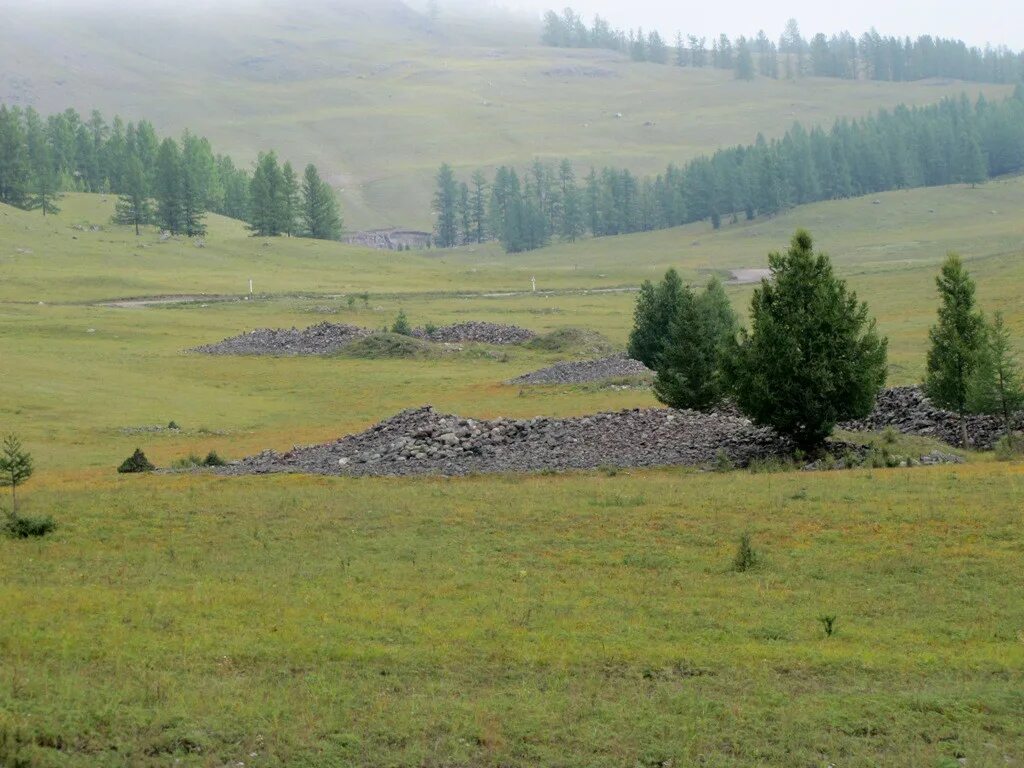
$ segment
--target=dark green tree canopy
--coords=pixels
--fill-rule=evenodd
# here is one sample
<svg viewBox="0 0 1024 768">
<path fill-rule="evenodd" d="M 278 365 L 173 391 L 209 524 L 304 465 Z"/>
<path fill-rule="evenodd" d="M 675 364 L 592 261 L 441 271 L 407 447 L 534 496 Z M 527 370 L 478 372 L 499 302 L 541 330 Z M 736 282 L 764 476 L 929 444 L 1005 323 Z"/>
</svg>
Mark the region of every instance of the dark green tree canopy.
<svg viewBox="0 0 1024 768">
<path fill-rule="evenodd" d="M 769 255 L 771 274 L 754 293 L 751 305 L 751 330 L 742 334 L 728 365 L 738 406 L 756 423 L 769 426 L 792 438 L 800 448 L 813 449 L 820 445 L 838 422 L 867 416 L 886 377 L 886 340 L 879 337 L 867 307 L 835 276 L 828 256 L 814 252 L 811 235 L 802 229 L 795 234 L 788 252 Z"/>
<path fill-rule="evenodd" d="M 738 322 L 720 281 L 713 277 L 702 293 L 695 295 L 687 288 L 681 292 L 676 316 L 671 325 L 658 363 L 654 391 L 658 400 L 672 407 L 706 410 L 721 403 L 728 390 L 724 366 L 726 355 L 730 353 L 738 330 Z"/>
<path fill-rule="evenodd" d="M 949 254 L 936 281 L 940 297 L 937 324 L 930 329 L 929 336 L 931 344 L 927 357 L 925 388 L 932 401 L 938 406 L 964 414 L 968 411 L 968 390 L 977 365 L 984 340 L 984 320 L 975 305 L 975 285 L 957 254 Z"/>
<path fill-rule="evenodd" d="M 656 370 L 671 331 L 671 326 L 679 313 L 681 304 L 688 296 L 692 298 L 675 269 L 669 269 L 660 283 L 656 287 L 646 280 L 641 287 L 634 310 L 634 326 L 629 338 L 628 352 L 631 357 L 642 362 L 649 368 Z"/>
</svg>

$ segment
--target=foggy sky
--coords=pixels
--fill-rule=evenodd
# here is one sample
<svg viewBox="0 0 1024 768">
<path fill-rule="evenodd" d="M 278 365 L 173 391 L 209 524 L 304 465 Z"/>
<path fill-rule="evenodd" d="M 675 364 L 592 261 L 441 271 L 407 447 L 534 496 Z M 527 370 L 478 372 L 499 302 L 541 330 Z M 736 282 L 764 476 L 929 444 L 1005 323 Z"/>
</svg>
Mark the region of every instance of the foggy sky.
<svg viewBox="0 0 1024 768">
<path fill-rule="evenodd" d="M 793 0 L 786 2 L 756 2 L 752 0 L 730 0 L 683 3 L 666 0 L 572 0 L 568 3 L 537 0 L 505 0 L 504 5 L 538 13 L 551 7 L 558 9 L 568 4 L 589 21 L 596 12 L 621 28 L 642 26 L 647 30 L 655 28 L 672 41 L 676 31 L 710 37 L 724 31 L 732 37 L 742 34 L 753 36 L 762 28 L 772 40 L 777 40 L 787 19 L 796 17 L 805 39 L 820 31 L 828 35 L 846 30 L 857 36 L 874 26 L 882 35 L 915 36 L 925 34 L 962 39 L 970 45 L 1006 45 L 1016 49 L 1024 49 L 1024 0 L 910 0 L 859 0 L 855 2 L 838 2 L 834 0 Z"/>
<path fill-rule="evenodd" d="M 970 45 L 1005 45 L 1017 50 L 1024 49 L 1024 0 L 910 0 L 859 0 L 851 3 L 834 0 L 790 0 L 784 3 L 749 0 L 705 0 L 685 4 L 674 0 L 436 0 L 441 10 L 480 9 L 489 6 L 516 11 L 538 20 L 546 9 L 559 10 L 570 4 L 589 23 L 597 12 L 618 28 L 656 29 L 671 43 L 677 31 L 711 38 L 723 32 L 734 38 L 742 34 L 752 38 L 762 28 L 771 39 L 777 40 L 788 17 L 796 18 L 805 39 L 820 31 L 829 35 L 846 30 L 857 36 L 874 26 L 882 35 L 915 36 L 925 34 L 962 39 Z M 283 0 L 133 0 L 132 8 L 191 6 L 209 11 L 219 6 L 237 9 L 249 5 L 279 4 Z M 67 6 L 79 8 L 124 6 L 124 0 L 0 0 L 0 9 L 23 7 L 41 8 Z M 355 4 L 360 0 L 321 0 L 326 4 Z M 405 0 L 411 6 L 422 9 L 428 0 Z M 361 0 L 368 5 L 377 0 Z"/>
</svg>

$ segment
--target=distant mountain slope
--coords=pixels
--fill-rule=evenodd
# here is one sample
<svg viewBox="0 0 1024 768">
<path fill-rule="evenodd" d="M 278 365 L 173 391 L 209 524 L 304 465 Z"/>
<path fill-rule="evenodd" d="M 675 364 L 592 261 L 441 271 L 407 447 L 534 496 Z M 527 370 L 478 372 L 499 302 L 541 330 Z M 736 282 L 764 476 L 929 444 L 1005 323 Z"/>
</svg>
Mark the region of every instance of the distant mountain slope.
<svg viewBox="0 0 1024 768">
<path fill-rule="evenodd" d="M 428 226 L 433 172 L 445 160 L 460 169 L 529 162 L 537 155 L 574 158 L 580 165 L 613 163 L 646 173 L 725 144 L 752 141 L 758 132 L 777 136 L 796 119 L 810 125 L 903 102 L 920 105 L 963 90 L 996 96 L 1008 92 L 1007 87 L 928 81 L 903 84 L 825 80 L 739 82 L 727 72 L 636 64 L 610 51 L 553 49 L 538 46 L 538 25 L 514 18 L 466 19 L 442 13 L 436 24 L 397 0 L 366 5 L 351 1 L 294 4 L 273 0 L 243 12 L 239 7 L 182 11 L 52 11 L 19 7 L 8 9 L 0 33 L 0 101 L 34 105 L 44 113 L 69 107 L 152 120 L 162 133 L 191 127 L 244 163 L 271 146 L 296 163 L 315 162 L 340 191 L 349 227 Z"/>
</svg>

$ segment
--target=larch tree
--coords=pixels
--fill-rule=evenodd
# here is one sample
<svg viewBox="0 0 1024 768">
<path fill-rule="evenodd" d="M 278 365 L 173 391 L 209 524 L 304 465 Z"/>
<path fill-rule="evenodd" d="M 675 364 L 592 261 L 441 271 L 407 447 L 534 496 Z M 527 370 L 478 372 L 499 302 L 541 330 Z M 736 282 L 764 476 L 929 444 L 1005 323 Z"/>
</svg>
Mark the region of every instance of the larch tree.
<svg viewBox="0 0 1024 768">
<path fill-rule="evenodd" d="M 337 201 L 333 191 L 321 178 L 315 166 L 309 163 L 304 172 L 302 186 L 302 218 L 305 235 L 314 239 L 335 240 L 341 238 L 342 222 Z"/>
<path fill-rule="evenodd" d="M 962 446 L 967 447 L 969 441 L 966 420 L 969 409 L 969 387 L 977 367 L 984 340 L 984 319 L 975 306 L 975 285 L 957 254 L 949 254 L 936 281 L 940 297 L 937 324 L 930 329 L 929 336 L 931 344 L 927 357 L 925 389 L 930 399 L 939 407 L 954 411 L 960 415 Z"/>
</svg>

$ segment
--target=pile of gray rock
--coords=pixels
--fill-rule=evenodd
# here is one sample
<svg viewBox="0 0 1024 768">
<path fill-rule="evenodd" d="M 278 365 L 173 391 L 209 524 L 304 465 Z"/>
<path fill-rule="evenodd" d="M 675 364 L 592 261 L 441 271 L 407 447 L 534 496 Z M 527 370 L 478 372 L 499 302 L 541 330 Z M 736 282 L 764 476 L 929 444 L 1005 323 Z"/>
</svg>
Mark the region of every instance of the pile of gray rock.
<svg viewBox="0 0 1024 768">
<path fill-rule="evenodd" d="M 427 330 L 420 328 L 415 329 L 411 334 L 417 337 L 440 343 L 481 343 L 497 345 L 508 345 L 521 344 L 532 340 L 536 335 L 533 331 L 516 326 L 482 321 L 469 321 Z"/>
<path fill-rule="evenodd" d="M 190 351 L 204 354 L 223 355 L 324 355 L 334 353 L 355 341 L 371 334 L 368 329 L 350 325 L 324 322 L 304 329 L 258 329 L 212 344 L 199 346 Z"/>
<path fill-rule="evenodd" d="M 903 386 L 886 389 L 879 394 L 873 411 L 864 419 L 850 422 L 840 425 L 842 429 L 853 431 L 880 431 L 890 427 L 901 433 L 935 438 L 952 445 L 961 445 L 961 427 L 959 414 L 935 407 L 919 386 Z M 974 449 L 990 450 L 1005 432 L 1003 421 L 1000 417 L 982 415 L 968 415 L 967 420 L 968 439 Z M 1024 429 L 1024 412 L 1015 415 L 1014 429 Z"/>
<path fill-rule="evenodd" d="M 509 384 L 573 384 L 621 378 L 649 378 L 654 373 L 641 362 L 630 358 L 623 353 L 603 358 L 580 361 L 564 361 L 542 369 L 525 374 L 510 380 Z"/>
<path fill-rule="evenodd" d="M 322 445 L 295 448 L 285 453 L 269 451 L 242 460 L 218 471 L 229 474 L 258 474 L 280 472 L 350 475 L 463 475 L 471 473 L 516 472 L 595 468 L 603 466 L 636 467 L 713 464 L 723 452 L 734 466 L 745 466 L 753 460 L 792 453 L 792 445 L 769 429 L 757 428 L 745 419 L 723 414 L 663 409 L 636 409 L 568 419 L 549 418 L 476 420 L 440 413 L 427 406 L 402 412 L 364 432 Z"/>
</svg>

